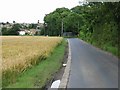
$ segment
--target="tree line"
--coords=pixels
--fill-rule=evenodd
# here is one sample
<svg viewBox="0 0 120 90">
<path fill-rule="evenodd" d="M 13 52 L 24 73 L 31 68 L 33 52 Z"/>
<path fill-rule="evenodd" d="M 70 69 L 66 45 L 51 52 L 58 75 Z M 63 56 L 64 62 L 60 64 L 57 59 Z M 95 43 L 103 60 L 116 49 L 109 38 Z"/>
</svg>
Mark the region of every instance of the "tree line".
<svg viewBox="0 0 120 90">
<path fill-rule="evenodd" d="M 54 11 L 49 14 L 47 14 L 44 18 L 45 31 L 44 29 L 42 33 L 43 34 L 44 34 L 52 36 L 56 36 L 61 35 L 62 37 L 63 32 L 69 32 L 73 32 L 75 35 L 79 34 L 80 25 L 82 25 L 82 17 L 81 15 L 76 13 L 71 10 L 73 9 L 69 10 L 68 8 L 64 8 L 65 7 L 61 8 L 58 8 Z M 62 22 L 63 24 L 63 31 L 62 30 Z"/>
<path fill-rule="evenodd" d="M 72 8 L 73 9 L 63 8 L 58 8 L 54 11 L 48 14 L 44 17 L 44 24 L 45 28 L 43 29 L 41 34 L 46 35 L 54 36 L 63 35 L 61 34 L 64 32 L 72 32 L 79 37 L 84 40 L 105 50 L 107 50 L 114 53 L 114 54 L 118 54 L 118 45 L 120 41 L 118 37 L 119 37 L 120 33 L 119 31 L 120 25 L 120 2 L 90 2 L 92 3 L 88 3 L 81 6 L 77 6 Z M 62 32 L 62 24 L 63 22 L 63 32 Z"/>
<path fill-rule="evenodd" d="M 27 26 L 23 24 L 15 23 L 11 24 L 8 22 L 4 23 L 2 23 L 3 26 L 1 30 L 2 31 L 2 35 L 19 35 L 18 31 L 20 31 L 22 29 L 29 29 L 27 30 L 32 29 L 36 29 L 37 25 L 38 24 L 30 24 Z M 4 25 L 9 25 L 7 26 Z M 15 22 L 14 20 L 13 22 Z M 8 28 L 8 26 L 9 26 L 9 27 Z"/>
</svg>

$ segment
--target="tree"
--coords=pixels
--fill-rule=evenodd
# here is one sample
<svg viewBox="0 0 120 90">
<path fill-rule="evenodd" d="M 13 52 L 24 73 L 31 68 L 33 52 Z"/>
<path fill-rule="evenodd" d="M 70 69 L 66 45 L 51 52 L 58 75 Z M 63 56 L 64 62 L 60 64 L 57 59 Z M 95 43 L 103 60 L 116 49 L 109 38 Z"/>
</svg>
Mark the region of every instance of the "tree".
<svg viewBox="0 0 120 90">
<path fill-rule="evenodd" d="M 18 30 L 19 32 L 20 28 L 22 28 L 20 24 L 14 24 L 13 26 L 9 31 L 9 35 L 18 35 Z"/>
<path fill-rule="evenodd" d="M 8 29 L 5 27 L 3 27 L 1 31 L 2 31 L 2 35 L 8 35 L 9 33 Z"/>
<path fill-rule="evenodd" d="M 30 26 L 27 28 L 32 29 L 36 29 L 37 25 L 38 24 L 32 24 L 34 23 L 28 25 Z"/>
<path fill-rule="evenodd" d="M 17 22 L 13 21 L 13 25 L 14 24 Z"/>
<path fill-rule="evenodd" d="M 47 35 L 56 35 L 54 36 L 58 35 L 56 36 L 61 35 L 61 31 L 62 25 L 61 27 L 62 19 L 64 19 L 70 11 L 69 9 L 65 8 L 57 8 L 56 10 L 51 13 L 46 15 L 44 18 L 44 22 L 47 24 L 47 28 L 45 32 Z"/>
<path fill-rule="evenodd" d="M 104 48 L 113 47 L 118 48 L 118 42 L 120 46 L 120 40 L 118 40 L 118 34 L 120 34 L 119 27 L 120 29 L 120 2 L 92 2 L 88 3 L 83 4 L 85 5 L 79 6 L 73 7 L 73 8 L 69 10 L 70 9 L 64 8 L 58 8 L 54 11 L 48 14 L 44 17 L 44 21 L 47 25 L 47 28 L 45 32 L 49 35 L 59 35 L 61 31 L 61 24 L 63 21 L 64 32 L 72 32 L 77 35 L 78 33 L 80 37 L 80 38 L 97 46 L 97 47 Z M 119 36 L 120 38 L 120 35 Z"/>
<path fill-rule="evenodd" d="M 6 22 L 6 24 L 11 24 L 8 22 Z"/>
<path fill-rule="evenodd" d="M 70 10 L 67 8 L 57 8 L 56 10 L 49 14 L 48 14 L 44 17 L 44 21 L 47 25 L 47 28 L 46 33 L 49 35 L 61 35 L 62 33 L 61 34 L 62 30 L 62 25 L 63 23 L 63 28 L 64 30 L 62 31 L 69 32 L 73 32 L 74 34 L 78 34 L 79 32 L 79 27 L 81 24 L 82 19 L 80 15 L 76 13 L 72 12 L 72 10 Z"/>
</svg>

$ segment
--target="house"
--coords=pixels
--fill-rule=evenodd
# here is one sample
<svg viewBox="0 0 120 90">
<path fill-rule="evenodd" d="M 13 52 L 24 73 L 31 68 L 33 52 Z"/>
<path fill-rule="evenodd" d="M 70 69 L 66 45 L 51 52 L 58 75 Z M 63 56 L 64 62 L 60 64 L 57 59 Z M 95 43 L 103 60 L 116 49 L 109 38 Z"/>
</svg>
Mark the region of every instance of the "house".
<svg viewBox="0 0 120 90">
<path fill-rule="evenodd" d="M 36 34 L 37 30 L 36 32 L 36 29 L 29 29 L 31 30 L 24 29 L 20 29 L 22 30 L 18 31 L 19 35 L 32 35 L 32 36 Z"/>
<path fill-rule="evenodd" d="M 36 29 L 30 29 L 30 35 L 35 35 L 36 33 Z"/>
<path fill-rule="evenodd" d="M 43 23 L 39 23 L 39 21 L 38 21 L 36 29 L 36 35 L 40 35 L 41 30 L 45 27 L 44 26 Z"/>
<path fill-rule="evenodd" d="M 24 31 L 18 31 L 19 35 L 25 35 L 27 33 Z"/>
</svg>

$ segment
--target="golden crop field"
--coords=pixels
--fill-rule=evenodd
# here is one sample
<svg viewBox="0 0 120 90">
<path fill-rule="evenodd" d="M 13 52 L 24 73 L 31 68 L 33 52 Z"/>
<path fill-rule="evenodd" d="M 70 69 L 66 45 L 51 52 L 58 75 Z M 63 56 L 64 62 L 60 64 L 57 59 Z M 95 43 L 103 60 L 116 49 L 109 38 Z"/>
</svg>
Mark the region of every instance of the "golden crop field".
<svg viewBox="0 0 120 90">
<path fill-rule="evenodd" d="M 62 39 L 61 37 L 48 37 L 32 36 L 2 36 L 2 70 L 4 74 L 8 71 L 22 72 L 26 70 L 27 68 L 32 66 L 33 65 L 37 63 L 44 58 L 48 57 L 49 55 L 58 44 L 61 43 Z"/>
</svg>

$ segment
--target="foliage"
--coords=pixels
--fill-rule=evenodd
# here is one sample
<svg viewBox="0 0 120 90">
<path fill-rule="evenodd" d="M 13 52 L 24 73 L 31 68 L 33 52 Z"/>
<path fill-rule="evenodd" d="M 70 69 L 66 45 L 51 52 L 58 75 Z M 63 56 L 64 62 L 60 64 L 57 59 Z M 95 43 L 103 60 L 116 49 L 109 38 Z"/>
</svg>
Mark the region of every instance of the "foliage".
<svg viewBox="0 0 120 90">
<path fill-rule="evenodd" d="M 2 29 L 2 35 L 18 35 L 19 34 L 18 30 L 19 31 L 22 29 L 28 29 L 26 30 L 32 29 L 36 29 L 37 25 L 38 24 L 32 24 L 34 23 L 27 25 L 29 26 L 27 26 L 23 24 L 15 23 L 12 25 L 9 24 L 9 22 L 5 23 L 7 24 L 3 23 L 4 27 Z M 40 29 L 42 29 L 41 27 Z M 8 25 L 8 26 L 7 27 L 7 25 Z"/>
<path fill-rule="evenodd" d="M 1 31 L 2 31 L 2 35 L 8 35 L 9 33 L 8 34 L 8 29 L 5 27 L 3 27 Z"/>
<path fill-rule="evenodd" d="M 36 29 L 37 25 L 38 24 L 29 24 L 29 27 L 27 28 L 32 29 Z"/>
<path fill-rule="evenodd" d="M 20 30 L 21 26 L 20 24 L 14 24 L 12 27 L 12 28 L 3 27 L 2 30 L 2 35 L 18 35 L 18 31 Z"/>
<path fill-rule="evenodd" d="M 47 28 L 46 28 L 44 33 L 47 35 L 55 35 L 57 36 L 62 34 L 62 30 L 61 32 L 62 26 L 62 21 L 63 23 L 63 30 L 64 28 L 63 32 L 73 32 L 74 34 L 78 34 L 79 30 L 79 26 L 83 24 L 81 24 L 82 20 L 82 19 L 81 15 L 78 14 L 73 12 L 70 10 L 66 8 L 57 8 L 56 10 L 49 14 L 48 14 L 44 17 L 44 21 L 47 26 Z"/>
<path fill-rule="evenodd" d="M 120 24 L 120 2 L 90 2 L 80 6 L 73 7 L 71 10 L 70 8 L 70 10 L 66 8 L 58 8 L 54 11 L 49 14 L 47 14 L 44 18 L 45 24 L 47 25 L 45 29 L 44 30 L 46 35 L 61 35 L 62 30 L 62 21 L 63 23 L 64 32 L 72 32 L 76 35 L 77 35 L 82 39 L 86 41 L 92 43 L 90 44 L 95 44 L 96 46 L 101 48 L 103 49 L 107 49 L 106 45 L 109 47 L 118 48 L 118 43 L 120 43 L 120 40 L 118 40 L 118 37 L 120 37 L 120 30 L 119 32 Z M 116 48 L 116 53 L 118 52 Z"/>
<path fill-rule="evenodd" d="M 12 28 L 9 30 L 9 34 L 12 35 L 18 35 L 18 31 L 20 30 L 21 26 L 20 24 L 14 24 Z"/>
<path fill-rule="evenodd" d="M 103 3 L 99 3 L 96 2 L 92 3 L 87 4 L 89 5 L 82 6 L 78 6 L 73 8 L 73 10 L 74 12 L 82 14 L 82 15 L 84 19 L 84 24 L 81 28 L 80 34 L 80 38 L 95 45 L 96 45 L 96 46 L 101 48 L 112 52 L 116 55 L 118 55 L 118 49 L 115 49 L 114 52 L 107 47 L 119 48 L 118 47 L 118 37 L 119 29 L 120 23 L 119 25 L 120 15 L 120 10 L 118 8 L 120 7 L 120 3 L 111 2 Z"/>
</svg>

